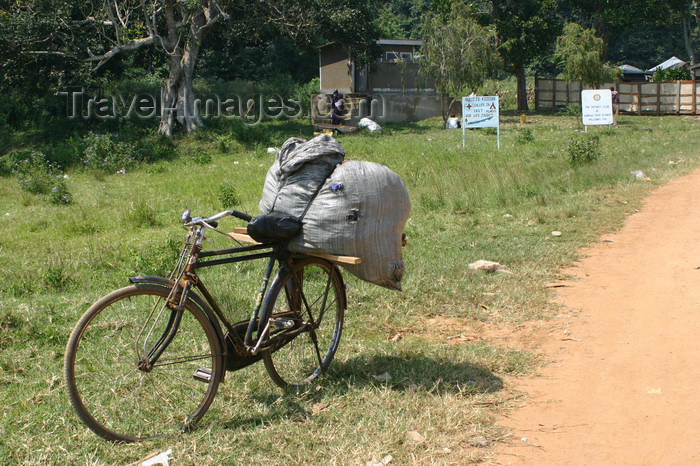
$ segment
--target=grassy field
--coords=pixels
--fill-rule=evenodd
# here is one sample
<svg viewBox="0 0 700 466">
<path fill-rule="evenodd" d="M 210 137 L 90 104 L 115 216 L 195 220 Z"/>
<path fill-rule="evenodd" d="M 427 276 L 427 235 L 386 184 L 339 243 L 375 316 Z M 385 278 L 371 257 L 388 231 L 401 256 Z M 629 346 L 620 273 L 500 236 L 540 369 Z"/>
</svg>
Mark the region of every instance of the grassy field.
<svg viewBox="0 0 700 466">
<path fill-rule="evenodd" d="M 265 174 L 274 159 L 266 147 L 280 147 L 285 138 L 313 136 L 305 121 L 271 122 L 245 132 L 221 126 L 176 140 L 157 161 L 132 165 L 123 173 L 70 169 L 60 175 L 72 201 L 63 206 L 21 189 L 16 175 L 5 170 L 0 182 L 0 391 L 3 401 L 0 422 L 0 456 L 10 463 L 91 464 L 131 464 L 150 453 L 172 449 L 173 464 L 366 464 L 392 460 L 392 464 L 463 464 L 488 458 L 490 447 L 508 434 L 494 424 L 494 415 L 508 408 L 513 395 L 508 382 L 542 364 L 535 353 L 488 339 L 490 330 L 513 328 L 532 321 L 551 318 L 558 312 L 549 284 L 574 260 L 580 247 L 595 241 L 602 232 L 616 229 L 652 189 L 699 166 L 700 122 L 690 118 L 621 116 L 619 129 L 593 127 L 585 134 L 576 116 L 531 114 L 522 125 L 518 114 L 502 113 L 501 149 L 497 151 L 495 130 L 474 130 L 467 133 L 467 148 L 461 148 L 461 131 L 442 131 L 439 119 L 400 125 L 386 125 L 381 133 L 337 136 L 349 158 L 384 163 L 398 173 L 408 188 L 413 208 L 406 229 L 404 292 L 393 292 L 345 276 L 351 288 L 343 338 L 330 372 L 304 393 L 284 393 L 269 382 L 261 364 L 228 375 L 211 409 L 193 433 L 135 445 L 112 444 L 99 439 L 78 420 L 67 400 L 62 374 L 63 352 L 72 327 L 88 305 L 135 274 L 167 274 L 184 233 L 177 221 L 185 207 L 202 216 L 230 207 L 255 214 Z M 204 279 L 232 316 L 246 314 L 261 269 L 248 265 L 206 272 Z M 512 273 L 492 274 L 470 270 L 466 265 L 480 259 L 498 261 Z M 632 172 L 641 170 L 649 180 L 638 180 Z"/>
</svg>

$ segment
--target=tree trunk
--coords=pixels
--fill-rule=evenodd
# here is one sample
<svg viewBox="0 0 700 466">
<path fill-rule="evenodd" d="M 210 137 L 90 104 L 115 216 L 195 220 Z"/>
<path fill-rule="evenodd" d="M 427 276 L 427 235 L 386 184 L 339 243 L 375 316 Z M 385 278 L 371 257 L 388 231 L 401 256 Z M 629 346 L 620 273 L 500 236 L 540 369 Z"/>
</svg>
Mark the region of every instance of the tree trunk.
<svg viewBox="0 0 700 466">
<path fill-rule="evenodd" d="M 695 59 L 691 36 L 692 34 L 690 22 L 689 18 L 684 16 L 682 19 L 683 29 L 684 29 L 683 34 L 685 47 L 691 64 L 691 67 L 695 65 Z"/>
<path fill-rule="evenodd" d="M 525 69 L 524 65 L 518 64 L 520 65 L 515 65 L 515 73 L 517 81 L 517 111 L 528 111 L 528 101 L 526 80 Z"/>
<path fill-rule="evenodd" d="M 453 105 L 457 100 L 457 98 L 453 96 L 449 104 L 446 109 L 442 112 L 443 120 L 443 124 L 442 129 L 446 129 L 447 127 L 447 121 L 451 113 L 451 109 Z M 443 98 L 442 103 L 444 106 L 444 100 Z"/>
<path fill-rule="evenodd" d="M 170 54 L 170 72 L 162 96 L 162 111 L 161 120 L 159 124 L 158 133 L 163 136 L 172 137 L 174 126 L 176 122 L 182 126 L 184 132 L 188 133 L 204 126 L 199 110 L 195 105 L 195 99 L 192 82 L 194 70 L 203 36 L 202 27 L 206 22 L 203 14 L 198 14 L 191 20 L 189 35 L 185 42 L 184 48 L 177 46 Z M 174 22 L 167 21 L 172 43 L 177 43 L 175 37 Z"/>
<path fill-rule="evenodd" d="M 184 132 L 188 133 L 204 125 L 198 108 L 195 108 L 195 99 L 192 80 L 199 46 L 188 42 L 180 58 L 177 53 L 171 54 L 170 73 L 163 92 L 162 101 L 162 115 L 158 130 L 158 133 L 164 136 L 172 137 L 175 123 L 181 124 Z"/>
</svg>

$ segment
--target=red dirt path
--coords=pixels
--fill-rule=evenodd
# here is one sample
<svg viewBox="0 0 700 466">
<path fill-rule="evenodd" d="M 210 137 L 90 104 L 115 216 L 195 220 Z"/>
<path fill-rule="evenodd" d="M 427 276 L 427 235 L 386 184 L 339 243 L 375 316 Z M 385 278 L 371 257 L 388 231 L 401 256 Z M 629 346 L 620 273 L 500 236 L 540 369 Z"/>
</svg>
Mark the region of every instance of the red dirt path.
<svg viewBox="0 0 700 466">
<path fill-rule="evenodd" d="M 567 272 L 579 278 L 558 289 L 559 298 L 571 317 L 553 322 L 539 348 L 551 362 L 535 377 L 516 380 L 514 389 L 527 393 L 522 406 L 509 414 L 500 424 L 511 429 L 512 437 L 498 448 L 490 464 L 567 465 L 700 465 L 700 169 L 654 191 L 640 211 L 630 216 L 621 230 L 601 238 L 601 242 L 583 252 L 588 256 Z"/>
</svg>

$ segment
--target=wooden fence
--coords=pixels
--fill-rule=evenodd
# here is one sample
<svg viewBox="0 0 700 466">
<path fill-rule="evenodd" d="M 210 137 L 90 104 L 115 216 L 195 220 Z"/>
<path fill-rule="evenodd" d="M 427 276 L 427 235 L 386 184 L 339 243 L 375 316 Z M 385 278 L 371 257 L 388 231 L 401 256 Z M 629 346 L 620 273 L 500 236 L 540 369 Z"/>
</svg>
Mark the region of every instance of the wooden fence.
<svg viewBox="0 0 700 466">
<path fill-rule="evenodd" d="M 614 86 L 620 97 L 620 112 L 635 114 L 678 114 L 686 114 L 695 115 L 700 113 L 700 102 L 698 98 L 700 81 L 641 82 L 619 82 L 605 83 L 600 88 L 606 89 Z M 539 78 L 535 75 L 535 108 L 539 110 L 556 109 L 560 107 L 573 104 L 580 105 L 582 85 L 579 81 L 568 82 L 564 80 Z"/>
</svg>

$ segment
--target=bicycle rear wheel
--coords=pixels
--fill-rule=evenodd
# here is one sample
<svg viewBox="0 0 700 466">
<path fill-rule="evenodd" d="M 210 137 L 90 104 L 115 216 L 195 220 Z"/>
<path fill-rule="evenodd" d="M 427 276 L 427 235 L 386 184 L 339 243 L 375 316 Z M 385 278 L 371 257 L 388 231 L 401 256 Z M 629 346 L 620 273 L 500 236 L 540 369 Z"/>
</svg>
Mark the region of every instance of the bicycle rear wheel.
<svg viewBox="0 0 700 466">
<path fill-rule="evenodd" d="M 67 342 L 64 371 L 69 398 L 79 417 L 97 434 L 109 440 L 120 441 L 139 441 L 190 429 L 205 413 L 213 400 L 224 371 L 224 359 L 216 332 L 205 313 L 190 300 L 186 304 L 176 335 L 150 371 L 138 366 L 172 323 L 171 318 L 177 314 L 165 305 L 170 288 L 147 284 L 137 284 L 114 291 L 91 306 L 78 322 Z"/>
<path fill-rule="evenodd" d="M 264 364 L 272 380 L 282 388 L 307 384 L 316 378 L 328 368 L 337 349 L 341 335 L 346 304 L 344 285 L 339 270 L 331 263 L 321 259 L 309 258 L 296 262 L 288 272 L 281 271 L 275 279 L 266 297 L 263 309 L 264 323 L 270 323 L 270 339 L 277 337 L 282 340 L 281 347 L 277 345 L 263 353 Z M 284 336 L 300 332 L 295 338 L 288 340 Z"/>
</svg>

